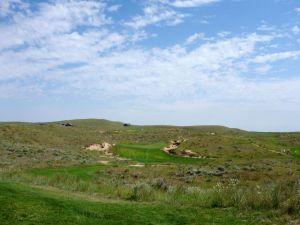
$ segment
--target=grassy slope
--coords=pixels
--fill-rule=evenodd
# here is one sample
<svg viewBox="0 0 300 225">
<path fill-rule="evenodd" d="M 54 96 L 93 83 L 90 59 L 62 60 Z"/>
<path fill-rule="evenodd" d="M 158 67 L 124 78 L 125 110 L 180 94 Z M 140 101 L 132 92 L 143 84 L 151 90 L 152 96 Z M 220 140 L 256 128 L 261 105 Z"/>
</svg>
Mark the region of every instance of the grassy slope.
<svg viewBox="0 0 300 225">
<path fill-rule="evenodd" d="M 86 180 L 90 179 L 92 175 L 103 167 L 102 165 L 92 165 L 90 166 L 77 166 L 69 167 L 49 168 L 37 168 L 30 170 L 30 173 L 36 176 L 51 176 L 64 174 L 74 176 L 81 179 Z"/>
<path fill-rule="evenodd" d="M 300 160 L 300 147 L 294 147 L 290 149 L 294 152 L 294 158 Z"/>
<path fill-rule="evenodd" d="M 220 159 L 219 161 L 235 159 L 242 159 L 283 158 L 288 159 L 288 154 L 285 158 L 276 153 L 284 150 L 288 150 L 300 146 L 300 133 L 285 134 L 269 133 L 251 133 L 235 129 L 218 126 L 201 126 L 185 127 L 163 126 L 137 126 L 123 127 L 122 123 L 103 120 L 88 119 L 90 120 L 82 120 L 66 121 L 72 123 L 75 127 L 62 127 L 59 122 L 39 124 L 25 123 L 0 123 L 0 155 L 2 159 L 0 165 L 12 165 L 37 164 L 43 162 L 50 164 L 76 164 L 80 163 L 91 164 L 97 162 L 97 154 L 83 150 L 84 146 L 96 143 L 106 142 L 118 144 L 146 144 L 163 143 L 168 144 L 171 140 L 181 138 L 188 139 L 178 150 L 189 149 L 199 153 L 202 156 Z M 291 151 L 296 157 L 298 151 Z M 214 133 L 217 135 L 210 135 Z"/>
<path fill-rule="evenodd" d="M 184 191 L 178 195 L 181 199 L 176 206 L 165 205 L 168 199 L 172 197 L 164 187 L 177 188 L 210 188 L 221 183 L 228 183 L 232 180 L 239 180 L 244 187 L 249 187 L 249 194 L 257 187 L 271 187 L 277 183 L 286 183 L 299 180 L 300 167 L 299 162 L 300 133 L 251 133 L 219 126 L 203 126 L 185 127 L 163 126 L 137 126 L 123 127 L 122 123 L 103 120 L 76 120 L 71 122 L 75 127 L 63 127 L 58 122 L 41 124 L 19 123 L 0 123 L 0 169 L 12 169 L 13 177 L 6 180 L 10 175 L 2 175 L 0 170 L 0 178 L 5 181 L 16 181 L 28 185 L 35 184 L 40 185 L 44 188 L 53 187 L 73 193 L 98 194 L 118 200 L 126 200 L 138 187 L 141 192 L 141 201 L 147 202 L 149 187 L 154 194 L 153 200 L 157 205 L 153 206 L 128 202 L 127 204 L 92 203 L 87 201 L 67 199 L 52 194 L 47 191 L 41 191 L 14 184 L 2 183 L 0 187 L 0 224 L 64 224 L 100 224 L 133 224 L 190 224 L 240 224 L 263 224 L 262 220 L 280 223 L 277 217 L 273 218 L 270 209 L 265 215 L 258 212 L 256 222 L 251 218 L 253 214 L 246 215 L 244 219 L 235 219 L 233 214 L 245 212 L 228 209 L 196 208 L 193 204 L 199 201 L 187 198 Z M 113 161 L 107 166 L 99 166 L 99 160 L 109 160 L 97 153 L 85 150 L 84 146 L 105 141 L 118 144 L 114 151 L 121 156 L 129 158 L 134 161 L 127 162 Z M 177 150 L 189 149 L 209 158 L 205 160 L 192 159 L 170 156 L 159 150 L 164 144 L 154 144 L 159 143 L 167 144 L 172 140 L 181 138 L 188 139 Z M 190 174 L 189 171 L 214 171 L 220 167 L 226 170 L 224 176 L 200 175 Z M 147 163 L 144 168 L 134 168 L 129 165 L 139 162 Z M 163 180 L 163 185 L 156 189 L 160 182 L 159 178 Z M 254 204 L 257 199 L 253 198 Z"/>
<path fill-rule="evenodd" d="M 86 225 L 89 224 L 128 224 L 132 225 L 153 224 L 157 225 L 162 224 L 215 224 L 256 224 L 259 222 L 263 224 L 260 218 L 260 214 L 247 213 L 239 214 L 232 209 L 209 209 L 186 207 L 175 207 L 168 205 L 154 205 L 135 203 L 108 203 L 92 202 L 84 200 L 63 197 L 56 193 L 41 190 L 10 183 L 0 183 L 0 223 L 3 224 L 56 224 L 69 225 L 82 224 Z"/>
</svg>

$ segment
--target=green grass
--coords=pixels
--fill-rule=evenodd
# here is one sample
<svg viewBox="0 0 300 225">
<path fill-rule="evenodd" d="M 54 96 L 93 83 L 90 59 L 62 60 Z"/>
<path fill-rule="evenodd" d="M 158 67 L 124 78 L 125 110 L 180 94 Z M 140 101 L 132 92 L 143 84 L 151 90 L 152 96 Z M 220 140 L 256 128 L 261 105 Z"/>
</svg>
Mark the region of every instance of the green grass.
<svg viewBox="0 0 300 225">
<path fill-rule="evenodd" d="M 299 210 L 299 186 L 291 184 L 298 184 L 300 173 L 300 133 L 265 133 L 249 132 L 217 126 L 176 127 L 172 126 L 134 126 L 124 127 L 122 123 L 103 120 L 90 119 L 69 121 L 74 127 L 64 127 L 58 122 L 40 124 L 28 123 L 0 123 L 0 224 L 209 224 L 288 224 Z M 203 159 L 194 159 L 168 155 L 159 149 L 178 139 L 186 139 L 176 151 L 190 150 L 199 154 Z M 104 143 L 116 144 L 113 151 L 119 155 L 134 161 L 121 161 L 116 157 L 109 158 L 100 152 L 86 150 L 87 145 Z M 135 167 L 131 165 L 137 162 L 145 163 L 145 167 Z M 100 161 L 110 161 L 108 165 L 96 165 Z M 88 202 L 92 199 L 105 200 L 101 203 Z M 65 196 L 75 196 L 83 197 L 80 199 L 69 199 Z M 33 189 L 29 186 L 37 186 L 43 190 Z M 232 180 L 239 184 L 232 188 Z M 23 183 L 23 187 L 12 183 Z M 54 195 L 49 190 L 57 192 Z"/>
<path fill-rule="evenodd" d="M 123 145 L 119 145 L 114 148 L 115 153 L 116 153 L 122 157 L 128 158 L 138 162 L 149 163 L 158 163 L 156 162 L 165 163 L 181 163 L 188 164 L 193 163 L 191 164 L 198 163 L 202 162 L 204 161 L 200 159 L 186 158 L 178 156 L 173 156 L 169 155 L 161 150 L 166 145 L 164 144 L 139 145 L 134 145 L 124 144 Z"/>
<path fill-rule="evenodd" d="M 291 149 L 294 154 L 293 156 L 295 159 L 299 159 L 300 161 L 300 147 L 295 147 L 291 148 Z"/>
<path fill-rule="evenodd" d="M 151 224 L 155 225 L 190 224 L 246 224 L 269 224 L 260 221 L 260 214 L 251 212 L 239 213 L 232 209 L 209 209 L 190 207 L 182 207 L 166 205 L 154 205 L 135 203 L 94 202 L 71 197 L 64 197 L 59 194 L 43 190 L 31 188 L 11 183 L 0 183 L 0 224 L 19 224 L 26 225 L 33 224 L 37 225 L 40 224 L 71 225 L 79 224 L 90 225 L 94 224 L 109 225 L 116 224 L 120 225 L 124 224 L 133 225 Z M 278 221 L 277 224 L 283 224 Z"/>
<path fill-rule="evenodd" d="M 70 167 L 52 168 L 37 168 L 30 170 L 30 173 L 37 176 L 47 176 L 49 177 L 57 175 L 62 175 L 62 174 L 74 176 L 81 179 L 86 180 L 92 178 L 93 174 L 105 166 L 103 165 L 96 165 L 88 166 L 84 165 L 86 166 L 74 166 Z"/>
</svg>

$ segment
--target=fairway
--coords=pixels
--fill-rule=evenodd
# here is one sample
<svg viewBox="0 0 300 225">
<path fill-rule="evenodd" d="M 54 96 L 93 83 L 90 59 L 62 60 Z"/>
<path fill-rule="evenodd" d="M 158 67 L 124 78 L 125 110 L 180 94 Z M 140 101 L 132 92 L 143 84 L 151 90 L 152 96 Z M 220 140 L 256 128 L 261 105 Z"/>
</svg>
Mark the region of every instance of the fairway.
<svg viewBox="0 0 300 225">
<path fill-rule="evenodd" d="M 292 150 L 294 154 L 293 157 L 295 159 L 300 160 L 300 147 L 294 147 L 290 150 Z"/>
<path fill-rule="evenodd" d="M 162 163 L 186 163 L 184 164 L 192 163 L 192 164 L 204 162 L 203 161 L 202 159 L 187 158 L 169 155 L 161 150 L 161 149 L 167 145 L 163 144 L 158 144 L 144 145 L 122 144 L 123 145 L 119 145 L 114 148 L 115 153 L 121 156 L 122 157 L 128 158 L 138 162 L 147 163 L 153 163 L 157 162 Z"/>
<path fill-rule="evenodd" d="M 62 167 L 56 168 L 42 168 L 34 169 L 30 170 L 30 173 L 37 176 L 47 176 L 49 177 L 57 175 L 69 175 L 74 176 L 81 179 L 86 180 L 90 179 L 94 173 L 101 169 L 104 166 L 100 164 L 99 165 L 83 166 Z"/>
</svg>

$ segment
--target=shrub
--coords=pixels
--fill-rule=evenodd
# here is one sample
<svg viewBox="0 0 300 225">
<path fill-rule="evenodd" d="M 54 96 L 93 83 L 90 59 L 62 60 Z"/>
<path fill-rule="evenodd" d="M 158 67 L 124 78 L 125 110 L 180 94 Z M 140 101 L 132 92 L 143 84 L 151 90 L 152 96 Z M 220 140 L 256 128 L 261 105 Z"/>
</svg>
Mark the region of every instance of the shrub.
<svg viewBox="0 0 300 225">
<path fill-rule="evenodd" d="M 154 194 L 153 190 L 149 184 L 145 183 L 139 183 L 133 187 L 128 199 L 134 201 L 150 201 L 154 199 Z"/>
<path fill-rule="evenodd" d="M 234 207 L 242 209 L 277 209 L 281 207 L 285 208 L 285 212 L 291 213 L 299 209 L 300 203 L 299 199 L 299 195 L 297 192 L 297 182 L 289 181 L 283 181 L 280 183 L 271 184 L 253 185 L 242 186 L 234 181 L 231 181 L 227 184 L 218 183 L 212 190 L 208 192 L 205 205 L 208 207 Z"/>
<path fill-rule="evenodd" d="M 161 178 L 158 178 L 150 181 L 150 186 L 155 189 L 158 190 L 167 191 L 169 190 L 169 186 L 166 180 Z"/>
<path fill-rule="evenodd" d="M 285 213 L 291 214 L 298 213 L 300 212 L 300 197 L 299 195 L 293 198 L 291 198 L 285 201 L 282 205 L 282 211 Z"/>
</svg>

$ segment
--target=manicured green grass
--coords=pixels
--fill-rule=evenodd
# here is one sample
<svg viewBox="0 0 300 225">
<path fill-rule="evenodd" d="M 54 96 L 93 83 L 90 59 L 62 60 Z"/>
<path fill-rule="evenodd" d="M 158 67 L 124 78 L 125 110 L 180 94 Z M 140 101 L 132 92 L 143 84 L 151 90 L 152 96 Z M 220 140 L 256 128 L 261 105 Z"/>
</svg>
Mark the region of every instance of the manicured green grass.
<svg viewBox="0 0 300 225">
<path fill-rule="evenodd" d="M 11 183 L 0 183 L 0 224 L 20 224 L 24 225 L 35 224 L 35 225 L 42 224 L 69 225 L 82 224 L 86 225 L 93 224 L 99 224 L 103 225 L 116 224 L 120 225 L 125 224 L 132 225 L 136 224 L 140 225 L 145 224 L 161 225 L 184 224 L 257 224 L 267 224 L 260 221 L 258 216 L 252 213 L 238 213 L 232 209 L 210 209 L 187 207 L 182 207 L 166 205 L 154 205 L 135 203 L 125 203 L 95 202 L 78 199 L 62 197 L 59 193 L 55 193 L 43 190 L 31 188 Z"/>
<path fill-rule="evenodd" d="M 293 151 L 294 155 L 293 155 L 295 159 L 299 159 L 300 161 L 300 147 L 294 147 L 290 149 Z"/>
<path fill-rule="evenodd" d="M 139 145 L 134 145 L 124 144 L 123 145 L 119 145 L 114 148 L 115 153 L 116 153 L 122 157 L 128 158 L 138 162 L 149 163 L 161 162 L 168 163 L 183 163 L 187 164 L 194 163 L 199 163 L 204 161 L 200 159 L 186 158 L 178 156 L 173 156 L 169 155 L 161 150 L 166 145 L 164 144 Z"/>
<path fill-rule="evenodd" d="M 30 170 L 30 173 L 34 175 L 43 176 L 51 176 L 60 175 L 62 174 L 74 176 L 81 179 L 86 180 L 91 178 L 93 174 L 105 166 L 103 165 L 99 165 L 85 166 L 87 165 L 83 166 L 64 167 L 58 168 L 37 168 Z"/>
</svg>

